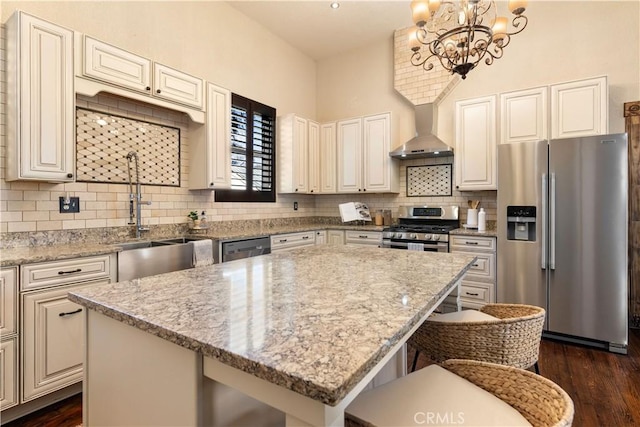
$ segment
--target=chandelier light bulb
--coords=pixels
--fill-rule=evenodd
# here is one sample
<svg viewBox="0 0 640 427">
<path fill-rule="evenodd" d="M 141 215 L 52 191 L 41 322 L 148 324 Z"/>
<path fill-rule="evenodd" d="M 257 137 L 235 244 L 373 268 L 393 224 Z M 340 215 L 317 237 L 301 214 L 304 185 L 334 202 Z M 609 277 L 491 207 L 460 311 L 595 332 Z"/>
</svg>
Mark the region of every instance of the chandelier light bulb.
<svg viewBox="0 0 640 427">
<path fill-rule="evenodd" d="M 528 3 L 527 0 L 509 0 L 508 6 L 510 11 L 514 14 L 519 15 L 521 15 L 526 9 Z"/>
<path fill-rule="evenodd" d="M 428 3 L 428 9 L 430 13 L 431 16 L 433 16 L 437 11 L 440 6 L 441 2 L 441 0 L 429 0 Z"/>
<path fill-rule="evenodd" d="M 430 17 L 429 8 L 427 4 L 423 1 L 413 1 L 411 4 L 412 15 L 413 21 L 418 27 L 424 26 L 427 21 Z"/>
<path fill-rule="evenodd" d="M 415 52 L 416 51 L 420 49 L 421 45 L 421 44 L 417 38 L 417 32 L 414 31 L 409 33 L 409 46 L 411 50 Z"/>
<path fill-rule="evenodd" d="M 498 17 L 495 22 L 492 28 L 493 36 L 493 41 L 503 40 L 507 35 L 507 17 Z"/>
</svg>

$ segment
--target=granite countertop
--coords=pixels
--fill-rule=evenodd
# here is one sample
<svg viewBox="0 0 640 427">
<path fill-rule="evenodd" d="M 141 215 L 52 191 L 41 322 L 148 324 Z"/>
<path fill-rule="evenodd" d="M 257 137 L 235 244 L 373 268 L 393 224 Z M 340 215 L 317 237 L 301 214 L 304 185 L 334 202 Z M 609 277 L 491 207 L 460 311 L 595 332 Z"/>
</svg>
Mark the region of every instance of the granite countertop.
<svg viewBox="0 0 640 427">
<path fill-rule="evenodd" d="M 312 224 L 296 224 L 296 225 L 255 228 L 250 228 L 242 230 L 207 232 L 201 232 L 167 237 L 132 239 L 114 243 L 84 243 L 43 246 L 32 246 L 2 249 L 0 255 L 0 267 L 6 267 L 38 262 L 46 262 L 74 258 L 99 255 L 118 252 L 123 249 L 118 244 L 138 241 L 163 240 L 173 238 L 188 237 L 209 238 L 215 240 L 230 240 L 273 235 L 297 232 L 332 229 L 382 231 L 383 226 L 363 225 L 352 225 L 348 224 L 338 225 Z"/>
<path fill-rule="evenodd" d="M 459 228 L 454 230 L 450 231 L 450 234 L 455 235 L 480 236 L 478 237 L 497 237 L 497 229 L 487 229 L 486 231 L 480 232 L 476 229 Z"/>
<path fill-rule="evenodd" d="M 175 272 L 129 281 L 74 290 L 68 297 L 73 301 L 112 318 L 256 376 L 329 405 L 335 405 L 433 308 L 438 300 L 453 287 L 477 258 L 469 255 L 391 250 L 366 247 L 358 248 L 321 245 Z"/>
</svg>

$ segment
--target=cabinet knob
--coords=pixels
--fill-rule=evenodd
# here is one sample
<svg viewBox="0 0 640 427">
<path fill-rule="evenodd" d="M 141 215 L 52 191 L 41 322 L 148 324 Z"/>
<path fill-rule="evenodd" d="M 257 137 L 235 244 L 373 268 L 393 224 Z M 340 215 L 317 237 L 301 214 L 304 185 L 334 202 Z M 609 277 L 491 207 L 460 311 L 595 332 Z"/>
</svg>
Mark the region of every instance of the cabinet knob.
<svg viewBox="0 0 640 427">
<path fill-rule="evenodd" d="M 65 176 L 68 178 L 73 178 L 73 174 L 71 173 L 69 173 Z"/>
<path fill-rule="evenodd" d="M 161 93 L 161 91 L 162 90 L 158 89 L 157 88 L 156 93 L 160 94 L 158 93 Z"/>
<path fill-rule="evenodd" d="M 145 89 L 148 91 L 152 90 L 151 89 L 150 85 L 149 87 L 148 85 Z"/>
<path fill-rule="evenodd" d="M 296 192 L 299 190 L 296 188 L 295 191 Z"/>
<path fill-rule="evenodd" d="M 315 191 L 313 189 L 309 191 L 312 193 Z"/>
<path fill-rule="evenodd" d="M 366 192 L 368 190 L 366 188 L 362 190 Z"/>
<path fill-rule="evenodd" d="M 459 189 L 459 185 L 456 185 L 456 189 Z"/>
<path fill-rule="evenodd" d="M 363 190 L 359 189 L 358 189 L 359 192 Z"/>
<path fill-rule="evenodd" d="M 208 185 L 211 187 L 215 186 L 214 185 L 214 183 L 212 182 Z"/>
</svg>

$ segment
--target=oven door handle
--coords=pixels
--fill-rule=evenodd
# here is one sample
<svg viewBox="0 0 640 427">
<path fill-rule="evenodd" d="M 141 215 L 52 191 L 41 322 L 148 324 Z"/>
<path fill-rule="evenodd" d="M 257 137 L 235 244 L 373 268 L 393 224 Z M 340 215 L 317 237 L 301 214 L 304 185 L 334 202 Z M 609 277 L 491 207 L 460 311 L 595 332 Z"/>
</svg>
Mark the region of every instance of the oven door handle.
<svg viewBox="0 0 640 427">
<path fill-rule="evenodd" d="M 407 249 L 410 242 L 402 241 L 395 241 L 383 239 L 382 246 L 386 248 L 398 248 Z M 425 251 L 429 251 L 431 249 L 436 249 L 437 252 L 448 252 L 448 242 L 438 242 L 437 244 L 429 243 L 424 243 Z M 414 241 L 410 243 L 422 243 L 424 242 L 418 242 Z"/>
</svg>

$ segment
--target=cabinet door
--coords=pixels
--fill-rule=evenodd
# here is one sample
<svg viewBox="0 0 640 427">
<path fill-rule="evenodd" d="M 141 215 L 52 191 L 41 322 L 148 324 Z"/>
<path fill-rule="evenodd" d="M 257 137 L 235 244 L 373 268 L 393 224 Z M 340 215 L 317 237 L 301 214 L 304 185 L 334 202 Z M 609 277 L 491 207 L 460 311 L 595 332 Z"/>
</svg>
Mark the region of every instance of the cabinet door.
<svg viewBox="0 0 640 427">
<path fill-rule="evenodd" d="M 390 112 L 378 115 L 363 117 L 363 179 L 364 191 L 383 192 L 388 192 L 397 191 L 398 173 L 397 162 L 389 156 L 390 146 L 390 129 L 391 117 Z"/>
<path fill-rule="evenodd" d="M 337 122 L 337 151 L 338 173 L 338 193 L 349 193 L 358 192 L 363 190 L 362 181 L 362 120 L 359 118 L 342 121 Z"/>
<path fill-rule="evenodd" d="M 320 127 L 318 123 L 312 121 L 308 121 L 308 157 L 307 161 L 308 177 L 308 189 L 309 193 L 319 193 L 320 191 Z"/>
<path fill-rule="evenodd" d="M 17 372 L 18 368 L 17 357 L 17 338 L 13 338 L 4 340 L 0 343 L 0 410 L 5 410 L 18 404 L 18 377 Z"/>
<path fill-rule="evenodd" d="M 547 87 L 541 87 L 541 88 L 512 92 L 501 94 L 501 107 L 500 112 L 501 134 L 500 143 L 515 143 L 531 141 L 538 141 L 547 139 L 548 116 L 547 99 Z"/>
<path fill-rule="evenodd" d="M 336 122 L 321 125 L 320 134 L 320 193 L 336 193 L 336 180 L 337 176 L 336 169 L 336 153 L 337 149 L 336 132 Z"/>
<path fill-rule="evenodd" d="M 161 64 L 154 63 L 153 95 L 167 100 L 185 104 L 201 109 L 203 108 L 203 80 Z"/>
<path fill-rule="evenodd" d="M 455 162 L 456 188 L 460 190 L 493 190 L 497 189 L 496 146 L 496 120 L 495 111 L 496 95 L 486 97 L 456 102 L 456 126 L 455 130 L 456 150 Z"/>
<path fill-rule="evenodd" d="M 327 243 L 327 232 L 326 230 L 322 230 L 320 231 L 316 231 L 315 234 L 315 244 L 318 245 L 323 245 Z"/>
<path fill-rule="evenodd" d="M 551 139 L 579 137 L 604 134 L 608 134 L 608 89 L 606 77 L 564 83 L 551 86 Z"/>
<path fill-rule="evenodd" d="M 75 150 L 75 106 L 73 58 L 73 32 L 69 30 L 17 11 L 7 23 L 8 82 L 7 86 L 8 98 L 16 101 L 7 103 L 8 130 L 7 137 L 7 181 L 18 180 L 73 181 Z"/>
<path fill-rule="evenodd" d="M 145 58 L 87 36 L 84 37 L 84 62 L 83 73 L 87 76 L 120 86 L 142 92 L 147 93 L 151 93 L 151 61 Z"/>
<path fill-rule="evenodd" d="M 328 244 L 333 245 L 344 245 L 345 243 L 345 235 L 343 230 L 328 230 L 327 232 L 328 240 Z"/>
<path fill-rule="evenodd" d="M 306 119 L 295 116 L 293 122 L 293 176 L 294 192 L 306 193 L 309 189 L 308 184 L 308 127 L 308 123 Z"/>
<path fill-rule="evenodd" d="M 231 136 L 231 94 L 229 90 L 210 84 L 208 86 L 206 136 L 206 158 L 208 173 L 209 188 L 222 189 L 231 187 L 231 163 L 230 156 L 231 150 L 230 146 Z"/>
<path fill-rule="evenodd" d="M 17 333 L 17 294 L 18 296 L 17 269 L 15 266 L 10 268 L 2 268 L 0 271 L 0 305 L 1 309 L 0 314 L 0 336 L 12 335 Z"/>
<path fill-rule="evenodd" d="M 68 300 L 67 293 L 74 289 L 94 284 L 102 284 L 111 283 L 109 278 L 70 286 L 66 286 L 39 292 L 30 292 L 22 294 L 22 333 L 21 337 L 22 355 L 22 401 L 29 401 L 82 380 L 82 372 L 84 340 L 84 308 Z"/>
</svg>

